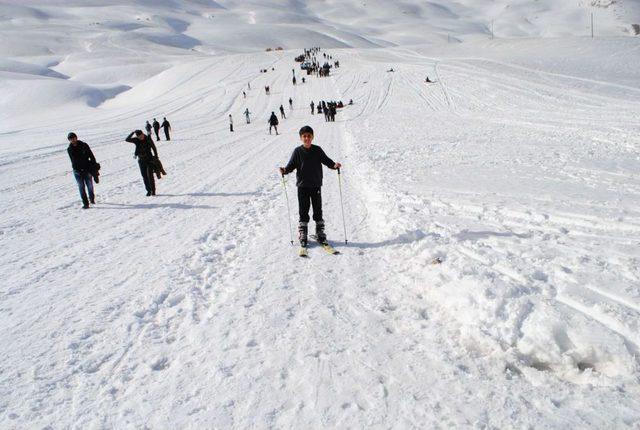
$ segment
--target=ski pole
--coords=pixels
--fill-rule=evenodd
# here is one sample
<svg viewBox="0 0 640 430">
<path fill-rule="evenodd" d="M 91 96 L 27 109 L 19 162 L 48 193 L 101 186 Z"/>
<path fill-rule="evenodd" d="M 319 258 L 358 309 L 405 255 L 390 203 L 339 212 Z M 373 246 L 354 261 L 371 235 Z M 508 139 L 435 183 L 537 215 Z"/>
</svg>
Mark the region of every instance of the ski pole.
<svg viewBox="0 0 640 430">
<path fill-rule="evenodd" d="M 342 216 L 344 233 L 345 240 L 345 244 L 347 244 L 348 243 L 347 236 L 345 219 L 344 212 L 343 197 L 342 192 L 342 188 L 341 175 L 340 168 L 337 169 L 338 176 L 339 188 L 340 200 Z"/>
<path fill-rule="evenodd" d="M 290 241 L 293 246 L 294 241 L 293 238 L 293 231 L 291 222 L 290 207 L 289 202 L 286 185 L 284 177 L 284 174 L 281 175 L 284 192 L 287 205 L 288 217 L 288 218 L 290 233 Z"/>
</svg>

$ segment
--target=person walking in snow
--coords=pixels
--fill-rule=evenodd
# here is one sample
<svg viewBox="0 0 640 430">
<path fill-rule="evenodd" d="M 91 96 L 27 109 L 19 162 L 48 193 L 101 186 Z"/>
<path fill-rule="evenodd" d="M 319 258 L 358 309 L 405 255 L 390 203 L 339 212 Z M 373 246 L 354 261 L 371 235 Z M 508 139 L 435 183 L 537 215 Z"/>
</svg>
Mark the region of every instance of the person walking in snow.
<svg viewBox="0 0 640 430">
<path fill-rule="evenodd" d="M 277 127 L 279 123 L 279 121 L 275 113 L 276 112 L 272 112 L 268 122 L 269 124 L 269 134 L 272 134 L 272 128 L 274 128 L 276 133 L 276 135 L 278 135 L 278 131 Z"/>
<path fill-rule="evenodd" d="M 283 176 L 296 170 L 296 184 L 298 188 L 299 220 L 298 233 L 301 246 L 306 248 L 308 240 L 309 208 L 313 207 L 313 218 L 316 228 L 316 240 L 321 243 L 326 243 L 325 223 L 323 218 L 321 192 L 323 177 L 322 165 L 334 170 L 341 168 L 341 164 L 335 162 L 328 157 L 321 147 L 312 144 L 314 137 L 314 130 L 309 126 L 305 126 L 300 129 L 299 134 L 302 145 L 295 148 L 287 165 L 279 168 L 279 172 Z"/>
<path fill-rule="evenodd" d="M 245 115 L 246 120 L 246 124 L 250 124 L 250 113 L 248 109 L 249 108 L 247 108 L 244 113 Z"/>
<path fill-rule="evenodd" d="M 330 114 L 329 115 L 329 119 L 331 122 L 335 122 L 335 116 L 337 112 L 337 106 L 336 102 L 332 102 L 331 104 L 330 102 L 329 110 Z"/>
<path fill-rule="evenodd" d="M 134 158 L 137 158 L 142 178 L 147 192 L 147 196 L 155 195 L 156 191 L 155 184 L 153 161 L 158 158 L 157 148 L 149 135 L 145 135 L 141 130 L 135 130 L 129 134 L 125 140 L 130 143 L 134 143 L 135 147 Z"/>
<path fill-rule="evenodd" d="M 170 138 L 170 134 L 171 126 L 169 122 L 167 120 L 165 116 L 161 125 L 162 129 L 163 128 L 166 140 L 168 141 L 172 140 Z"/>
<path fill-rule="evenodd" d="M 146 129 L 148 135 L 151 135 L 152 126 L 151 125 L 149 122 L 150 121 L 146 121 L 145 129 Z"/>
<path fill-rule="evenodd" d="M 313 101 L 310 103 L 311 113 L 313 116 L 315 112 L 315 105 Z"/>
<path fill-rule="evenodd" d="M 82 209 L 89 209 L 89 203 L 95 204 L 95 198 L 93 185 L 92 172 L 97 164 L 94 156 L 88 144 L 78 139 L 76 133 L 70 132 L 68 136 L 69 145 L 67 151 L 71 161 L 73 174 L 78 186 L 79 191 L 83 204 Z"/>
<path fill-rule="evenodd" d="M 160 139 L 159 135 L 160 123 L 154 117 L 153 124 L 153 128 L 157 139 L 155 140 L 159 141 Z"/>
<path fill-rule="evenodd" d="M 294 86 L 298 83 L 297 82 L 295 75 L 292 79 L 292 82 Z"/>
<path fill-rule="evenodd" d="M 279 111 L 280 109 L 281 117 L 284 119 L 286 119 L 286 117 L 283 105 L 280 105 Z"/>
<path fill-rule="evenodd" d="M 289 103 L 290 109 L 293 109 L 293 105 L 292 107 L 293 103 L 291 96 L 288 101 Z"/>
<path fill-rule="evenodd" d="M 243 94 L 243 98 L 246 99 L 246 92 L 244 91 L 241 93 Z"/>
<path fill-rule="evenodd" d="M 230 132 L 234 132 L 233 125 L 233 119 L 231 114 L 229 114 L 229 118 Z"/>
</svg>

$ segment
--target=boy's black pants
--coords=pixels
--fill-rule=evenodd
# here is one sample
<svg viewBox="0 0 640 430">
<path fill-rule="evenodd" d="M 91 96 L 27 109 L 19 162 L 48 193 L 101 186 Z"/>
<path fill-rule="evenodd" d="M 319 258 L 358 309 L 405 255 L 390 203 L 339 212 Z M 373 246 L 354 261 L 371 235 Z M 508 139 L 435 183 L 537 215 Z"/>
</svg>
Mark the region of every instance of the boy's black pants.
<svg viewBox="0 0 640 430">
<path fill-rule="evenodd" d="M 306 188 L 308 187 L 298 187 L 299 218 L 299 222 L 309 222 L 310 219 L 309 214 L 309 210 L 312 205 L 313 208 L 313 220 L 317 222 L 323 220 L 322 208 L 321 189 L 320 187 Z"/>
</svg>

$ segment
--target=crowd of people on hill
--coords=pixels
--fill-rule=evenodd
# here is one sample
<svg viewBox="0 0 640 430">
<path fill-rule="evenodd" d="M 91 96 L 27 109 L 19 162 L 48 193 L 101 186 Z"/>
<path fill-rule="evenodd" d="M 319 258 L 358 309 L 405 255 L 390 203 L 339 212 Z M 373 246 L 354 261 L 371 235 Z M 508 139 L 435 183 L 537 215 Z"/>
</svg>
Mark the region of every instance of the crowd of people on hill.
<svg viewBox="0 0 640 430">
<path fill-rule="evenodd" d="M 126 136 L 125 141 L 135 145 L 134 156 L 137 160 L 147 196 L 156 196 L 156 185 L 155 178 L 159 179 L 166 174 L 158 155 L 158 149 L 154 141 L 161 141 L 161 128 L 163 132 L 165 141 L 171 141 L 172 127 L 165 116 L 161 124 L 155 117 L 152 121 L 146 121 L 144 128 L 146 133 L 138 129 L 133 131 Z M 80 140 L 75 133 L 68 133 L 68 154 L 70 158 L 74 177 L 76 181 L 84 209 L 95 203 L 95 192 L 93 184 L 99 182 L 100 166 L 88 144 Z M 321 52 L 319 47 L 305 49 L 303 55 L 299 57 L 310 65 L 311 72 L 307 69 L 308 74 L 315 73 L 319 76 L 327 76 L 331 67 L 339 67 L 339 61 L 334 60 L 332 56 Z M 334 122 L 338 109 L 345 105 L 341 101 L 327 101 L 321 100 L 316 104 L 312 101 L 310 105 L 312 114 L 324 114 L 326 122 Z M 272 111 L 268 121 L 269 133 L 279 135 L 278 127 L 281 120 L 285 120 L 287 116 L 284 105 L 280 104 L 279 108 L 280 118 L 276 115 L 276 111 Z M 251 113 L 248 107 L 243 112 L 247 124 L 251 124 Z M 228 118 L 230 132 L 234 132 L 234 119 L 230 112 Z M 243 99 L 247 99 L 247 92 L 251 90 L 251 83 L 247 82 L 247 89 L 242 91 Z M 294 67 L 292 71 L 292 84 L 297 85 L 296 71 Z M 289 110 L 293 110 L 294 98 L 288 97 Z M 266 95 L 271 95 L 270 84 L 264 87 Z M 319 57 L 325 60 L 324 64 L 320 67 Z M 269 69 L 261 69 L 260 73 L 267 73 Z M 302 83 L 307 82 L 302 76 Z M 333 61 L 332 66 L 328 61 Z"/>
</svg>

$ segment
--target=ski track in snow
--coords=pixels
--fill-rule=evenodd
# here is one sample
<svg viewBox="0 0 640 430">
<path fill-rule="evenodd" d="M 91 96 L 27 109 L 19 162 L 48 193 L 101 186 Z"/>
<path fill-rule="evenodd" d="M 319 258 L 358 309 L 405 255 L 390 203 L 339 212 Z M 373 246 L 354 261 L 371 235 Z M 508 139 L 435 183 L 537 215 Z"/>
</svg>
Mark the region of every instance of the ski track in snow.
<svg viewBox="0 0 640 430">
<path fill-rule="evenodd" d="M 640 304 L 638 180 L 636 137 L 639 102 L 631 89 L 627 98 L 618 87 L 476 58 L 430 58 L 408 49 L 335 51 L 342 64 L 332 76 L 291 87 L 294 52 L 250 54 L 200 60 L 161 75 L 164 94 L 127 101 L 119 97 L 77 119 L 39 125 L 3 137 L 3 149 L 22 140 L 40 140 L 44 144 L 13 150 L 2 160 L 1 297 L 4 354 L 0 363 L 0 423 L 3 428 L 42 427 L 350 428 L 633 427 L 640 418 L 638 371 Z M 348 244 L 344 245 L 336 174 L 326 170 L 323 197 L 329 234 L 341 254 L 334 257 L 311 245 L 308 260 L 299 259 L 288 241 L 287 209 L 276 168 L 287 161 L 302 123 L 313 125 L 319 143 L 333 159 L 342 162 Z M 149 117 L 165 114 L 173 122 L 173 141 L 157 143 L 169 175 L 158 181 L 158 197 L 144 198 L 131 144 L 122 142 L 129 129 L 139 128 Z M 104 170 L 95 207 L 80 214 L 64 145 L 45 144 L 73 127 L 91 145 Z M 356 103 L 341 110 L 334 124 L 309 114 L 309 101 L 335 99 Z M 267 134 L 266 118 L 282 104 L 288 109 L 279 136 Z M 297 209 L 292 175 L 286 181 L 293 217 Z M 228 133 L 227 112 L 234 113 L 236 133 Z M 247 126 L 241 113 L 248 106 L 253 122 Z M 435 84 L 424 85 L 425 75 L 436 77 Z M 246 101 L 240 94 L 251 83 Z"/>
</svg>

